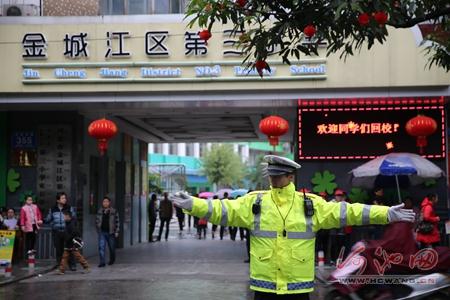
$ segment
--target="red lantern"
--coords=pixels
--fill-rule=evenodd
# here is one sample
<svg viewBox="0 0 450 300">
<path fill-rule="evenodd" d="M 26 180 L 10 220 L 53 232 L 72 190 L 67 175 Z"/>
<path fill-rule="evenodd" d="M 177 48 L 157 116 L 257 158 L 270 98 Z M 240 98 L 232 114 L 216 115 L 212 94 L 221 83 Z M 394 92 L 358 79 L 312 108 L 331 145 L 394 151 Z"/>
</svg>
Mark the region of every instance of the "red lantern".
<svg viewBox="0 0 450 300">
<path fill-rule="evenodd" d="M 412 136 L 417 137 L 417 145 L 420 149 L 420 154 L 424 153 L 423 152 L 423 147 L 427 146 L 427 141 L 426 137 L 434 133 L 437 128 L 437 124 L 435 120 L 429 117 L 423 115 L 419 115 L 409 120 L 406 124 L 406 130 L 408 134 Z"/>
<path fill-rule="evenodd" d="M 261 120 L 259 124 L 259 128 L 261 132 L 268 136 L 270 145 L 274 146 L 278 145 L 279 141 L 279 136 L 283 135 L 288 132 L 289 128 L 289 126 L 288 122 L 284 119 L 278 116 L 270 116 Z"/>
<path fill-rule="evenodd" d="M 116 135 L 118 130 L 116 124 L 113 122 L 104 118 L 96 120 L 91 123 L 88 128 L 88 132 L 90 136 L 96 138 L 98 141 L 98 148 L 102 157 L 104 155 L 108 147 L 107 143 L 110 139 Z"/>
</svg>

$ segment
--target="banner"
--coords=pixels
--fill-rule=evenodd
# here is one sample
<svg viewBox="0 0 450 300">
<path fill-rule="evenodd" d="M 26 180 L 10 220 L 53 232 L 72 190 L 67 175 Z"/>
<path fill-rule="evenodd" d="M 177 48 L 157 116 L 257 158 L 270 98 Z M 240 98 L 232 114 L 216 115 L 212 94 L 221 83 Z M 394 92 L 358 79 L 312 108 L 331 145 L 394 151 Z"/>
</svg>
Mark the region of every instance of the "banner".
<svg viewBox="0 0 450 300">
<path fill-rule="evenodd" d="M 0 264 L 11 263 L 13 254 L 14 243 L 16 232 L 17 231 L 11 230 L 0 230 Z"/>
</svg>

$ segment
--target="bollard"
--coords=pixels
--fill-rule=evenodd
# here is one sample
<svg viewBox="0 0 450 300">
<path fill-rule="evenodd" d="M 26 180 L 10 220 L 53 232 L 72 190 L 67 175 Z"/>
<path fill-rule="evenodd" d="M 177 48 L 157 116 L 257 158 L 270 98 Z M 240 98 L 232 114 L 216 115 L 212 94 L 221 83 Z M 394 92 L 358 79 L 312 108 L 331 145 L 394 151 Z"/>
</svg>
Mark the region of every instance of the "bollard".
<svg viewBox="0 0 450 300">
<path fill-rule="evenodd" d="M 12 264 L 10 263 L 8 263 L 5 269 L 5 277 L 9 278 L 10 277 L 12 276 Z"/>
<path fill-rule="evenodd" d="M 34 269 L 35 265 L 35 257 L 34 253 L 30 253 L 28 256 L 28 268 L 30 269 Z"/>
<path fill-rule="evenodd" d="M 319 267 L 323 267 L 325 263 L 324 253 L 325 252 L 321 250 L 319 251 L 318 252 L 318 265 Z"/>
</svg>

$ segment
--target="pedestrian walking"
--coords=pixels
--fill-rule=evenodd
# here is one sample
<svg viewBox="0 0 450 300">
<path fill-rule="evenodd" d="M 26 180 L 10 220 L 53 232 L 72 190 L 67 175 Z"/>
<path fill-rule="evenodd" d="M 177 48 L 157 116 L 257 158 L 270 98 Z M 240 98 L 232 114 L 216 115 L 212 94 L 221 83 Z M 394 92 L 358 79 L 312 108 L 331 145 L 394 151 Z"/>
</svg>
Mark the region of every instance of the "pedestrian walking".
<svg viewBox="0 0 450 300">
<path fill-rule="evenodd" d="M 427 248 L 434 247 L 439 245 L 440 239 L 440 235 L 438 225 L 440 218 L 436 215 L 434 206 L 435 207 L 438 201 L 438 194 L 430 194 L 424 198 L 421 204 L 421 213 L 417 231 L 417 235 L 416 239 L 419 244 L 421 248 Z"/>
<path fill-rule="evenodd" d="M 148 205 L 149 225 L 149 242 L 153 242 L 153 233 L 154 233 L 157 216 L 157 195 L 154 193 L 153 193 L 150 198 L 149 207 Z"/>
<path fill-rule="evenodd" d="M 173 214 L 173 206 L 171 201 L 169 200 L 167 191 L 164 194 L 164 198 L 160 203 L 159 215 L 160 219 L 160 226 L 159 233 L 157 241 L 160 241 L 164 227 L 166 225 L 165 240 L 168 241 L 169 231 L 170 222 L 172 218 Z"/>
<path fill-rule="evenodd" d="M 32 254 L 36 252 L 35 247 L 35 243 L 37 234 L 39 229 L 43 222 L 42 219 L 42 215 L 40 210 L 37 205 L 33 203 L 33 199 L 31 196 L 27 196 L 24 204 L 21 209 L 20 214 L 20 223 L 21 229 L 24 234 L 25 238 L 25 249 L 27 252 L 27 254 Z"/>
<path fill-rule="evenodd" d="M 321 251 L 323 251 L 325 258 L 331 261 L 331 249 L 329 241 L 330 237 L 330 230 L 324 229 L 320 229 L 316 234 L 316 252 Z M 326 201 L 328 201 L 328 196 L 327 192 L 319 192 L 318 195 L 324 199 Z"/>
<path fill-rule="evenodd" d="M 376 187 L 373 191 L 373 194 L 372 198 L 366 203 L 372 205 L 376 205 L 391 206 L 392 203 L 385 198 L 384 193 L 384 189 L 380 187 Z M 381 239 L 383 235 L 384 231 L 383 226 L 372 225 L 368 226 L 368 230 L 367 233 L 366 238 L 373 240 Z"/>
<path fill-rule="evenodd" d="M 70 211 L 66 210 L 63 212 L 65 224 L 65 228 L 64 235 L 65 235 L 64 242 L 64 250 L 61 261 L 59 267 L 59 274 L 62 275 L 65 273 L 65 268 L 68 263 L 69 257 L 71 255 L 73 255 L 77 261 L 81 264 L 84 270 L 83 274 L 84 273 L 90 273 L 89 265 L 85 258 L 80 252 L 80 250 L 83 246 L 83 242 L 78 232 L 75 228 L 75 224 L 72 220 L 72 215 Z"/>
<path fill-rule="evenodd" d="M 67 211 L 71 213 L 71 222 L 76 223 L 76 214 L 75 209 L 68 204 L 67 195 L 63 192 L 56 194 L 56 202 L 55 206 L 50 209 L 44 222 L 50 224 L 52 231 L 53 245 L 54 243 L 56 258 L 56 262 L 59 267 L 62 257 L 64 251 L 65 229 L 64 211 Z M 70 255 L 69 260 L 69 267 L 71 271 L 76 271 L 76 264 L 73 255 Z"/>
<path fill-rule="evenodd" d="M 99 257 L 100 261 L 98 267 L 105 267 L 105 248 L 107 243 L 109 250 L 109 261 L 108 265 L 111 265 L 115 263 L 115 242 L 119 235 L 120 227 L 119 213 L 116 209 L 111 206 L 111 201 L 109 197 L 104 197 L 102 203 L 102 208 L 98 209 L 96 220 L 97 233 L 98 231 Z"/>
<path fill-rule="evenodd" d="M 216 224 L 212 224 L 211 231 L 212 235 L 212 239 L 215 239 L 215 234 L 218 227 L 218 225 Z M 214 195 L 213 198 L 213 200 L 217 200 L 220 198 L 216 195 Z M 221 234 L 221 235 L 223 239 L 223 230 Z"/>
<path fill-rule="evenodd" d="M 235 241 L 237 233 L 238 227 L 230 226 L 229 225 L 228 229 L 231 241 Z M 231 200 L 234 200 L 234 198 L 231 198 L 229 199 L 229 194 L 226 191 L 222 200 L 228 199 Z M 223 235 L 222 233 L 221 238 L 222 240 Z"/>
<path fill-rule="evenodd" d="M 250 288 L 255 291 L 254 299 L 293 299 L 291 294 L 295 294 L 295 299 L 309 299 L 309 293 L 313 291 L 314 281 L 314 265 L 315 233 L 322 228 L 339 228 L 347 225 L 376 224 L 384 224 L 401 220 L 413 221 L 415 215 L 412 211 L 403 209 L 403 204 L 392 207 L 374 205 L 350 204 L 344 201 L 338 203 L 328 202 L 314 194 L 305 194 L 297 192 L 293 183 L 295 171 L 301 166 L 289 159 L 273 155 L 268 155 L 263 158 L 268 163 L 267 170 L 271 185 L 270 190 L 250 193 L 234 201 L 226 200 L 213 200 L 209 202 L 199 198 L 195 198 L 183 192 L 176 193 L 171 198 L 175 205 L 181 207 L 193 215 L 206 218 L 211 222 L 216 224 L 245 227 L 251 230 Z"/>
<path fill-rule="evenodd" d="M 341 253 L 342 252 L 344 258 L 349 251 L 349 247 L 348 247 L 350 239 L 349 233 L 351 232 L 348 226 L 339 228 L 335 229 L 331 229 L 330 232 L 331 239 L 334 243 L 331 243 L 331 260 L 338 265 L 338 259 Z M 330 201 L 335 203 L 346 202 L 346 192 L 340 189 L 336 189 L 334 196 L 335 198 Z"/>
<path fill-rule="evenodd" d="M 182 209 L 177 207 L 175 207 L 176 212 L 176 216 L 178 220 L 179 228 L 179 234 L 181 235 L 183 231 L 185 218 L 185 215 Z"/>
<path fill-rule="evenodd" d="M 203 233 L 204 239 L 206 239 L 206 234 L 208 221 L 204 218 L 200 218 L 197 225 L 197 233 L 198 239 L 201 239 L 202 231 Z"/>
</svg>

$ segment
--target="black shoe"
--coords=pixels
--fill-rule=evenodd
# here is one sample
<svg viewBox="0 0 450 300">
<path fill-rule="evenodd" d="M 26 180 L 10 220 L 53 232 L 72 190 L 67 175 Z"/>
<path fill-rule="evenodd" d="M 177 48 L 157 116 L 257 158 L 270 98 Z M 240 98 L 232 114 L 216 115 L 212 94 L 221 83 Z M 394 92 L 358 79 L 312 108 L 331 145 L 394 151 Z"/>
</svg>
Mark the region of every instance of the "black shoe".
<svg viewBox="0 0 450 300">
<path fill-rule="evenodd" d="M 109 262 L 108 265 L 113 265 L 115 261 L 113 260 Z"/>
<path fill-rule="evenodd" d="M 244 260 L 244 263 L 249 263 L 250 261 L 251 260 L 248 259 Z"/>
<path fill-rule="evenodd" d="M 106 264 L 102 263 L 97 266 L 100 268 L 105 267 L 105 265 Z"/>
<path fill-rule="evenodd" d="M 161 239 L 159 236 L 156 241 L 158 242 L 162 240 Z"/>
<path fill-rule="evenodd" d="M 69 267 L 71 271 L 76 271 L 77 270 L 75 266 L 71 266 Z"/>
</svg>

